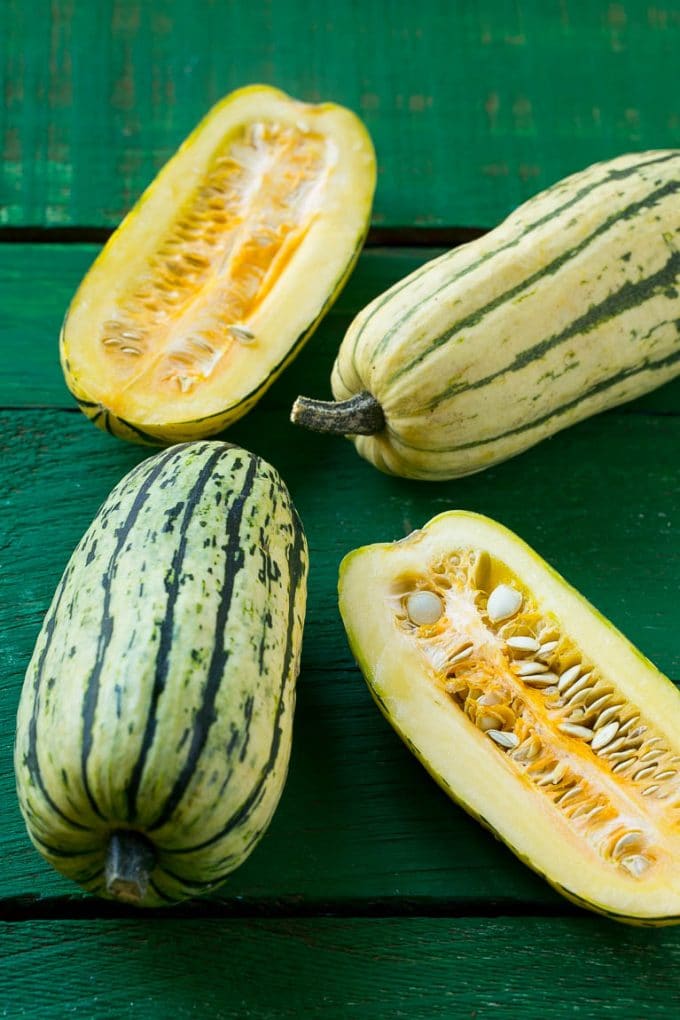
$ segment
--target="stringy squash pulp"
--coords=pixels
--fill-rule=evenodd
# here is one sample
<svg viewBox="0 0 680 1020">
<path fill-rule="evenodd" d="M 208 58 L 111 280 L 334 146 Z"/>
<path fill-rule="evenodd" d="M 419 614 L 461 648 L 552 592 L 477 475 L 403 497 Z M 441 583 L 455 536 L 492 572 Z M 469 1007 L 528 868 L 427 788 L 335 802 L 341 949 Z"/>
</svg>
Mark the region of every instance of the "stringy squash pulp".
<svg viewBox="0 0 680 1020">
<path fill-rule="evenodd" d="M 171 442 L 215 434 L 250 408 L 298 350 L 341 289 L 360 250 L 369 221 L 375 181 L 375 160 L 371 141 L 356 115 L 335 104 L 308 105 L 269 87 L 253 86 L 234 92 L 212 110 L 163 169 L 110 240 L 83 281 L 68 312 L 61 336 L 61 359 L 67 383 L 87 415 L 101 427 L 131 440 Z"/>
<path fill-rule="evenodd" d="M 650 924 L 680 921 L 680 695 L 676 687 L 530 548 L 500 525 L 476 514 L 450 511 L 400 542 L 358 548 L 344 559 L 340 574 L 340 607 L 350 643 L 374 697 L 390 723 L 447 793 L 498 835 L 523 860 L 569 898 L 618 919 Z"/>
</svg>

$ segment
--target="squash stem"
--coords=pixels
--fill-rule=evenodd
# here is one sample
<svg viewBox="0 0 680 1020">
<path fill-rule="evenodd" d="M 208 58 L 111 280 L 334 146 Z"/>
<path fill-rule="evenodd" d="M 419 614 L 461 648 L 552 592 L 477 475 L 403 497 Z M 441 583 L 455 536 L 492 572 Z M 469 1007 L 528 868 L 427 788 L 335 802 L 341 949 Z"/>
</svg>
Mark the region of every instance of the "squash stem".
<svg viewBox="0 0 680 1020">
<path fill-rule="evenodd" d="M 117 900 L 137 905 L 141 903 L 147 894 L 150 874 L 155 864 L 156 855 L 153 845 L 140 833 L 130 830 L 119 830 L 111 834 L 107 848 L 105 866 L 106 891 Z"/>
<path fill-rule="evenodd" d="M 343 401 L 322 401 L 300 396 L 296 399 L 291 412 L 291 422 L 314 431 L 333 433 L 343 435 L 372 435 L 385 429 L 385 417 L 381 406 L 377 399 L 368 392 L 363 392 Z"/>
</svg>

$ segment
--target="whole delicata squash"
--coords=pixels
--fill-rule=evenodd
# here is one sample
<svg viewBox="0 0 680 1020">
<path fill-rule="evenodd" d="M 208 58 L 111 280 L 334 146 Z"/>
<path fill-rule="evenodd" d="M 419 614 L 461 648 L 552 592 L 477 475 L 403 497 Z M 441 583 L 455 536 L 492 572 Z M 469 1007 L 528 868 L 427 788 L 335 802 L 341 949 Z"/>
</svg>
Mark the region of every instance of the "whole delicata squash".
<svg viewBox="0 0 680 1020">
<path fill-rule="evenodd" d="M 242 863 L 265 832 L 281 795 L 288 768 L 305 609 L 308 556 L 304 530 L 283 481 L 272 466 L 246 450 L 218 441 L 199 441 L 172 447 L 144 460 L 115 487 L 71 556 L 45 618 L 26 674 L 17 717 L 15 772 L 21 809 L 33 844 L 56 869 L 92 893 L 144 906 L 158 906 L 211 890 Z"/>
<path fill-rule="evenodd" d="M 162 170 L 112 236 L 82 282 L 67 313 L 61 336 L 61 358 L 66 382 L 85 413 L 102 428 L 128 439 L 155 444 L 211 436 L 247 412 L 302 346 L 342 288 L 359 253 L 368 226 L 375 183 L 375 159 L 371 140 L 359 119 L 347 109 L 331 103 L 312 105 L 298 102 L 270 87 L 252 86 L 234 92 L 213 108 Z"/>
<path fill-rule="evenodd" d="M 340 609 L 353 652 L 382 713 L 443 789 L 569 899 L 616 918 L 643 923 L 680 922 L 680 692 L 657 669 L 529 547 L 504 527 L 478 514 L 454 511 L 442 514 L 400 542 L 363 547 L 346 556 L 340 568 Z"/>
<path fill-rule="evenodd" d="M 293 421 L 314 429 L 351 435 L 360 454 L 385 472 L 421 479 L 447 479 L 473 473 L 513 456 L 575 422 L 647 392 L 680 373 L 680 150 L 635 153 L 593 166 L 562 181 L 526 202 L 490 233 L 427 263 L 368 305 L 351 324 L 338 353 L 331 380 L 336 403 L 299 398 L 292 411 Z"/>
</svg>

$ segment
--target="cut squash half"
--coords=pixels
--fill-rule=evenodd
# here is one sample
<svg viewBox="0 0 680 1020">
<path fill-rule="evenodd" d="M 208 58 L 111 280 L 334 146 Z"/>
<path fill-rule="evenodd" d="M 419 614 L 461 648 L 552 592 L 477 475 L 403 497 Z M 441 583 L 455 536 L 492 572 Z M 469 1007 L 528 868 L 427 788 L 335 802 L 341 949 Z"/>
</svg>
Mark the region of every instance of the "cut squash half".
<svg viewBox="0 0 680 1020">
<path fill-rule="evenodd" d="M 563 894 L 579 904 L 621 920 L 647 924 L 680 922 L 680 691 L 522 540 L 494 521 L 472 513 L 454 511 L 437 516 L 421 530 L 396 543 L 367 546 L 347 555 L 340 569 L 340 609 L 352 649 L 374 697 L 386 718 L 442 788 Z"/>
<path fill-rule="evenodd" d="M 274 88 L 256 85 L 237 90 L 213 108 L 161 171 L 107 243 L 82 282 L 67 313 L 59 343 L 65 380 L 85 413 L 102 429 L 139 442 L 170 443 L 214 435 L 248 411 L 302 346 L 342 288 L 359 253 L 369 224 L 376 170 L 372 143 L 361 121 L 349 110 L 331 103 L 312 105 L 296 101 Z"/>
</svg>

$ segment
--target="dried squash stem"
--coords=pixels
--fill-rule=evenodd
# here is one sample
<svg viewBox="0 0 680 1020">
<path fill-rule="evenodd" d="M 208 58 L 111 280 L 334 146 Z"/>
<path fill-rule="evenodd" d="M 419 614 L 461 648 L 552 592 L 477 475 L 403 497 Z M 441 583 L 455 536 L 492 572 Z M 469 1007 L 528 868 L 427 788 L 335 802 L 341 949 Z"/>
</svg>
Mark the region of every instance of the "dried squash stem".
<svg viewBox="0 0 680 1020">
<path fill-rule="evenodd" d="M 122 830 L 112 833 L 108 844 L 105 867 L 106 891 L 119 901 L 138 905 L 147 895 L 150 874 L 155 864 L 155 851 L 153 845 L 139 832 Z"/>
<path fill-rule="evenodd" d="M 385 418 L 381 405 L 369 392 L 365 391 L 341 402 L 317 400 L 300 396 L 296 399 L 291 412 L 291 421 L 313 431 L 334 433 L 344 435 L 372 435 L 382 431 L 385 426 Z"/>
</svg>

